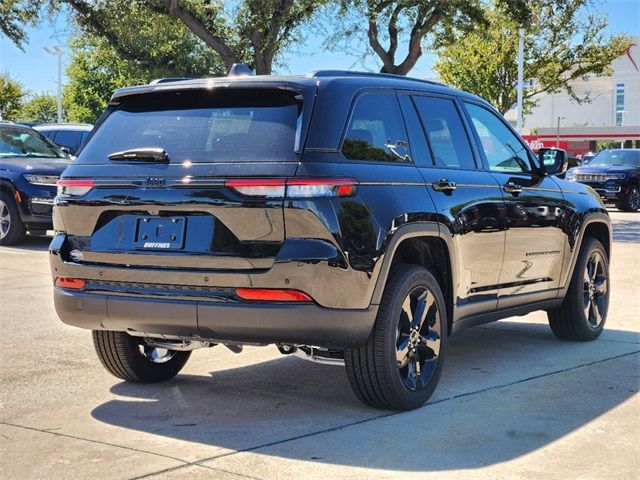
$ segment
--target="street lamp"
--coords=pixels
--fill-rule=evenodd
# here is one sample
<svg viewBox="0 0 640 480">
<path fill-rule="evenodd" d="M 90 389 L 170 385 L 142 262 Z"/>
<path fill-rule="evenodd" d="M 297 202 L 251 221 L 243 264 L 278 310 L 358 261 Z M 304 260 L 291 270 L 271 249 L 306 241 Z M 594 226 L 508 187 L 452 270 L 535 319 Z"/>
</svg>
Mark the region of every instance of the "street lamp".
<svg viewBox="0 0 640 480">
<path fill-rule="evenodd" d="M 560 121 L 561 119 L 565 119 L 567 117 L 561 116 L 563 117 L 559 116 L 557 118 L 557 122 L 556 141 L 556 148 L 559 148 L 560 144 Z"/>
<path fill-rule="evenodd" d="M 62 60 L 63 52 L 60 48 L 56 46 L 51 49 L 47 46 L 43 47 L 46 52 L 57 57 L 58 65 L 57 95 L 57 115 L 58 123 L 62 123 Z"/>
</svg>

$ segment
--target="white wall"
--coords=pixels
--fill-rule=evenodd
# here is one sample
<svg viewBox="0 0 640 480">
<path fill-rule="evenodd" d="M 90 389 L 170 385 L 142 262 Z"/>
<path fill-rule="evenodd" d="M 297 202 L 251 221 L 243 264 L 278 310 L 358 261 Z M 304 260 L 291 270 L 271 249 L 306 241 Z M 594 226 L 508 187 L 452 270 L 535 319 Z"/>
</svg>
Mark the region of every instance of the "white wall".
<svg viewBox="0 0 640 480">
<path fill-rule="evenodd" d="M 592 77 L 585 81 L 580 80 L 573 83 L 574 92 L 581 98 L 588 93 L 591 102 L 580 104 L 572 100 L 570 96 L 563 92 L 556 94 L 542 96 L 539 104 L 524 120 L 524 127 L 525 133 L 535 129 L 549 127 L 556 127 L 558 116 L 566 118 L 560 120 L 560 127 L 587 126 L 603 126 L 610 127 L 615 126 L 616 99 L 615 98 L 616 84 L 624 83 L 624 105 L 623 126 L 640 126 L 640 37 L 635 37 L 632 43 L 637 44 L 631 47 L 630 52 L 631 58 L 625 54 L 612 62 L 613 75 L 609 77 Z M 515 113 L 509 112 L 506 117 L 515 117 Z"/>
</svg>

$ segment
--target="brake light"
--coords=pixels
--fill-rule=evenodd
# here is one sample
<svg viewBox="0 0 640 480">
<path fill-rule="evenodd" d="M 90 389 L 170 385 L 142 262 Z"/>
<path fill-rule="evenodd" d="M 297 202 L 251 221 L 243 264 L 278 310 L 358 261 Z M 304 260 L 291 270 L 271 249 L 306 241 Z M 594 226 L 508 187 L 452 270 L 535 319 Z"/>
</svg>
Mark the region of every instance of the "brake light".
<svg viewBox="0 0 640 480">
<path fill-rule="evenodd" d="M 311 297 L 305 293 L 297 290 L 281 289 L 269 289 L 247 288 L 236 288 L 236 295 L 244 300 L 259 301 L 270 301 L 293 302 L 311 302 L 313 301 Z"/>
<path fill-rule="evenodd" d="M 348 179 L 313 179 L 309 178 L 275 179 L 267 179 L 230 179 L 225 182 L 226 186 L 231 188 L 244 195 L 251 196 L 286 198 L 292 198 L 337 197 L 345 197 L 354 195 L 356 191 L 356 181 Z"/>
<path fill-rule="evenodd" d="M 85 280 L 81 279 L 64 277 L 57 277 L 55 281 L 55 286 L 61 288 L 77 290 L 83 289 L 85 285 Z"/>
<path fill-rule="evenodd" d="M 286 183 L 284 179 L 230 179 L 225 181 L 225 186 L 229 187 L 244 195 L 250 196 L 271 197 L 285 197 L 285 185 Z"/>
<path fill-rule="evenodd" d="M 79 197 L 88 193 L 95 185 L 94 180 L 84 179 L 60 179 L 57 183 L 57 195 L 63 197 Z"/>
</svg>

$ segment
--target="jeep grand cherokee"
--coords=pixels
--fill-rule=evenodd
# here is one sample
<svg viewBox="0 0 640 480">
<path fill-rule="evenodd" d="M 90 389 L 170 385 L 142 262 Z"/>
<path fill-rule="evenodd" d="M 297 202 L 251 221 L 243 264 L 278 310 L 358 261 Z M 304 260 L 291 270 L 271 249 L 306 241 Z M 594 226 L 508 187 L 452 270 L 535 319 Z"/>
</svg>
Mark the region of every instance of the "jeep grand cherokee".
<svg viewBox="0 0 640 480">
<path fill-rule="evenodd" d="M 554 335 L 563 340 L 594 340 L 605 324 L 609 294 L 610 221 L 602 202 L 589 187 L 557 178 L 566 170 L 567 160 L 563 151 L 546 150 L 537 158 L 503 118 L 482 99 L 435 83 L 391 75 L 327 71 L 301 76 L 250 76 L 165 82 L 117 90 L 82 152 L 61 178 L 54 216 L 56 235 L 49 249 L 57 312 L 64 323 L 92 330 L 96 350 L 107 371 L 132 383 L 168 380 L 180 371 L 194 348 L 223 344 L 238 352 L 242 345 L 276 344 L 282 353 L 298 353 L 326 362 L 343 362 L 354 392 L 363 402 L 379 408 L 410 409 L 423 405 L 436 387 L 445 359 L 448 335 L 462 328 L 537 310 L 546 310 Z"/>
</svg>

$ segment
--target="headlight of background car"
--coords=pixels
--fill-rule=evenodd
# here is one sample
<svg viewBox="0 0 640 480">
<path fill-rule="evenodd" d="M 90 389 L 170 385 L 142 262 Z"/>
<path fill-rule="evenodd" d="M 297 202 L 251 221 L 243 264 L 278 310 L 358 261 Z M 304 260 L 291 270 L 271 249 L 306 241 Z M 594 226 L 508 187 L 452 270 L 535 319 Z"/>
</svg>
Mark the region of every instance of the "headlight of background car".
<svg viewBox="0 0 640 480">
<path fill-rule="evenodd" d="M 567 180 L 573 180 L 574 174 L 572 170 L 568 170 L 566 173 L 565 178 Z"/>
<path fill-rule="evenodd" d="M 619 180 L 625 178 L 626 174 L 627 173 L 621 173 L 617 174 L 607 174 L 606 179 L 609 180 Z"/>
<path fill-rule="evenodd" d="M 28 174 L 24 174 L 23 177 L 30 183 L 36 185 L 40 185 L 55 186 L 60 176 L 48 175 Z"/>
</svg>

